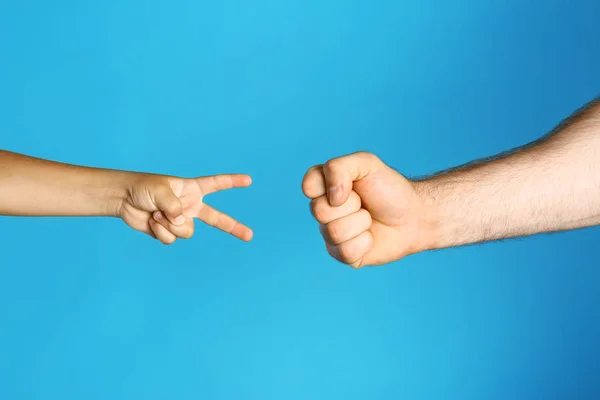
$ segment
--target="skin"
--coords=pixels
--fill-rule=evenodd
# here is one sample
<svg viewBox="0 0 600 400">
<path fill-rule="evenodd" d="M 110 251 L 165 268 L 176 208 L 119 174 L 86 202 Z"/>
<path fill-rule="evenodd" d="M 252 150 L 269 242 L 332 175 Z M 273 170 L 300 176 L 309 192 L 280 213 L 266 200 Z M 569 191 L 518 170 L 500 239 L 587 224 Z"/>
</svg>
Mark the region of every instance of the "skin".
<svg viewBox="0 0 600 400">
<path fill-rule="evenodd" d="M 424 251 L 542 233 L 576 229 L 600 224 L 600 103 L 597 99 L 575 113 L 540 140 L 500 155 L 447 170 L 423 179 L 411 180 L 388 166 L 373 154 L 360 152 L 333 159 L 309 169 L 302 182 L 302 190 L 311 201 L 311 210 L 320 227 L 329 255 L 355 268 L 385 264 Z"/>
<path fill-rule="evenodd" d="M 160 241 L 164 244 L 172 244 L 179 238 L 185 239 L 193 237 L 195 218 L 245 241 L 251 240 L 253 232 L 247 227 L 203 202 L 204 196 L 222 190 L 247 187 L 252 183 L 248 175 L 229 174 L 201 177 L 193 179 L 133 172 L 82 167 L 49 161 L 0 150 L 0 215 L 21 216 L 105 216 L 122 218 L 127 225 Z"/>
</svg>

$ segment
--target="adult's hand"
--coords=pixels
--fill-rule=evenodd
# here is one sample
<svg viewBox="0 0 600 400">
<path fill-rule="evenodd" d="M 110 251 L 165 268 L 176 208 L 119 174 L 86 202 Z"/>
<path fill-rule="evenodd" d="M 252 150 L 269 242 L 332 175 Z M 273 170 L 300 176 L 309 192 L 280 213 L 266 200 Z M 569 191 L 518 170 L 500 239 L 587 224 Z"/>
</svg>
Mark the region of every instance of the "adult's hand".
<svg viewBox="0 0 600 400">
<path fill-rule="evenodd" d="M 388 166 L 375 155 L 365 152 L 359 152 L 330 160 L 322 165 L 317 165 L 309 169 L 303 180 L 302 189 L 305 195 L 311 199 L 311 209 L 314 217 L 320 224 L 320 229 L 329 254 L 340 261 L 356 268 L 385 264 L 427 248 L 426 233 L 428 231 L 427 206 L 417 192 L 417 185 Z"/>
<path fill-rule="evenodd" d="M 408 180 L 373 155 L 362 152 L 334 159 L 310 169 L 303 180 L 303 191 L 312 201 L 313 214 L 321 224 L 321 230 L 330 254 L 345 263 L 358 267 L 383 264 L 420 251 L 592 226 L 600 223 L 600 101 L 595 101 L 580 109 L 540 140 L 497 156 L 477 161 L 439 173 L 419 181 Z"/>
</svg>

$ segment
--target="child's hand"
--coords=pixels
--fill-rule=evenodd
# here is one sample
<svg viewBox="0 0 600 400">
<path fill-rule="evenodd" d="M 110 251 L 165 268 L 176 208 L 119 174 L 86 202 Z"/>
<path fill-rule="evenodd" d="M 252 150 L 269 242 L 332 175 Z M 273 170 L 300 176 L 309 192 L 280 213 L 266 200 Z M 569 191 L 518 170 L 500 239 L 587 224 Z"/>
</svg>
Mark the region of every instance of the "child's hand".
<svg viewBox="0 0 600 400">
<path fill-rule="evenodd" d="M 166 244 L 172 244 L 178 238 L 190 238 L 194 232 L 194 217 L 208 224 L 231 234 L 236 237 L 245 241 L 250 241 L 253 235 L 252 230 L 238 222 L 229 216 L 218 211 L 203 202 L 204 196 L 215 192 L 232 188 L 242 188 L 251 185 L 251 178 L 246 175 L 233 174 L 209 176 L 192 179 L 155 175 L 136 174 L 133 182 L 130 186 L 124 199 L 119 206 L 118 214 L 128 225 L 157 239 Z"/>
</svg>

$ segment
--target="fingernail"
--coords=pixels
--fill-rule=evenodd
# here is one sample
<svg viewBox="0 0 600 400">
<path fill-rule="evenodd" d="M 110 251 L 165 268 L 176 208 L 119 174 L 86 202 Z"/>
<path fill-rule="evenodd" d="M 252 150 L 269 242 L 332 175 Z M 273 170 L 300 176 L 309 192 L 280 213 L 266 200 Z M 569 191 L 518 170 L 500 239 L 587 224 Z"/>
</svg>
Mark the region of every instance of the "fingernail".
<svg viewBox="0 0 600 400">
<path fill-rule="evenodd" d="M 158 221 L 162 219 L 163 219 L 163 215 L 162 212 L 158 211 L 157 210 L 154 214 L 154 219 Z"/>
<path fill-rule="evenodd" d="M 339 199 L 342 193 L 341 188 L 340 186 L 330 186 L 329 189 L 329 200 L 332 201 Z"/>
<path fill-rule="evenodd" d="M 174 219 L 174 223 L 177 225 L 181 225 L 185 222 L 185 218 L 182 214 Z"/>
</svg>

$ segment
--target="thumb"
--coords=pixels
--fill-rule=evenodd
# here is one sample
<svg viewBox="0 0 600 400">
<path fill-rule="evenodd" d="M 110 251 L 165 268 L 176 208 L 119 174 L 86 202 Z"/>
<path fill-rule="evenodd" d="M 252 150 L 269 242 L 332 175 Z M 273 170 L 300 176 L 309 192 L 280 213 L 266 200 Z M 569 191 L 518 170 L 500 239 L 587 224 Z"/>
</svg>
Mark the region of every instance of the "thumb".
<svg viewBox="0 0 600 400">
<path fill-rule="evenodd" d="M 332 159 L 323 165 L 323 170 L 328 200 L 331 206 L 340 206 L 346 202 L 353 188 L 353 182 L 363 179 L 377 167 L 383 163 L 373 154 L 366 152 L 358 152 L 352 154 Z"/>
<path fill-rule="evenodd" d="M 167 185 L 161 185 L 155 189 L 153 199 L 156 206 L 167 218 L 171 223 L 178 226 L 185 223 L 186 218 L 182 215 L 183 211 L 181 200 L 176 196 L 171 188 Z"/>
</svg>

